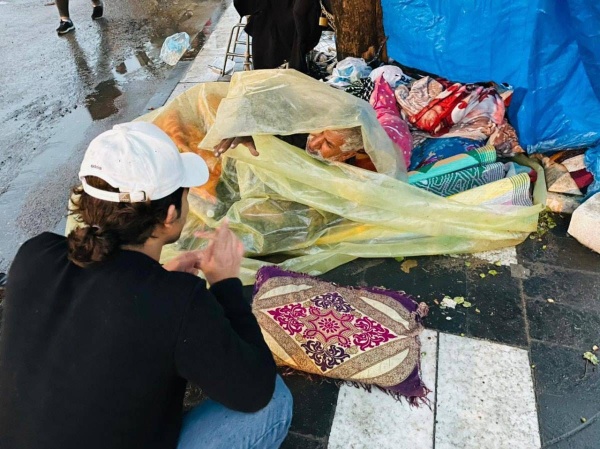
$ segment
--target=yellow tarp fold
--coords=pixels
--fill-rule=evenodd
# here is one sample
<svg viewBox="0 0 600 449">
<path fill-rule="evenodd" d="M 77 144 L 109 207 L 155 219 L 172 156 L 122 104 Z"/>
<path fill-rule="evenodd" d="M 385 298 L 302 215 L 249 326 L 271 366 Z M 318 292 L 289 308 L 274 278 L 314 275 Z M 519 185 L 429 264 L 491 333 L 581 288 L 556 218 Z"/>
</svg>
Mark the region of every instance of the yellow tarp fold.
<svg viewBox="0 0 600 449">
<path fill-rule="evenodd" d="M 254 258 L 281 253 L 288 259 L 278 265 L 287 269 L 319 274 L 359 257 L 390 257 L 477 252 L 518 244 L 536 229 L 538 215 L 543 207 L 484 206 L 465 204 L 443 198 L 407 184 L 404 166 L 368 103 L 294 71 L 267 70 L 236 73 L 230 83 L 205 83 L 188 90 L 162 108 L 140 118 L 155 123 L 170 135 L 182 151 L 195 151 L 206 160 L 211 170 L 211 179 L 206 186 L 190 191 L 190 218 L 178 243 L 165 248 L 162 256 L 166 261 L 180 251 L 199 248 L 206 243 L 192 235 L 195 230 L 214 228 L 227 216 L 231 227 L 244 242 L 249 258 L 244 261 L 243 281 L 247 284 L 253 283 L 255 270 L 265 263 Z M 381 173 L 370 172 L 342 163 L 326 163 L 315 159 L 302 150 L 287 144 L 275 136 L 361 126 L 366 149 Z M 243 135 L 253 135 L 260 157 L 253 157 L 244 146 L 229 150 L 220 162 L 209 149 L 223 138 Z M 544 186 L 537 185 L 536 191 L 545 191 Z"/>
</svg>

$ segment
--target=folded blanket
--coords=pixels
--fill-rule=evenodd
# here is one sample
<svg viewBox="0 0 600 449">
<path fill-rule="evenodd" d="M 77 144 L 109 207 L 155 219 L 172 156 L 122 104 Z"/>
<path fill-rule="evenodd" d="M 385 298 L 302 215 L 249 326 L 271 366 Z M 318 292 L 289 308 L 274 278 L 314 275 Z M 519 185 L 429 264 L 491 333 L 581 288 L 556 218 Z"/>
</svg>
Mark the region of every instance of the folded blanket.
<svg viewBox="0 0 600 449">
<path fill-rule="evenodd" d="M 504 120 L 505 106 L 503 100 L 494 87 L 487 87 L 475 84 L 453 83 L 443 78 L 433 79 L 428 76 L 414 82 L 410 88 L 401 85 L 396 90 L 396 98 L 407 120 L 417 128 L 427 132 L 434 136 L 446 135 L 482 138 L 490 136 Z"/>
<path fill-rule="evenodd" d="M 414 183 L 415 186 L 444 197 L 452 195 L 504 178 L 505 173 L 503 164 L 499 162 L 487 165 L 481 165 L 437 176 L 421 181 Z"/>
<path fill-rule="evenodd" d="M 431 164 L 437 161 L 465 153 L 484 146 L 485 142 L 482 140 L 477 140 L 459 137 L 451 137 L 447 138 L 427 138 L 414 146 L 411 156 L 411 163 L 410 170 L 414 170 L 425 165 Z"/>
<path fill-rule="evenodd" d="M 400 151 L 407 168 L 410 164 L 413 146 L 412 139 L 408 124 L 402 119 L 395 100 L 394 93 L 392 89 L 382 74 L 375 82 L 375 86 L 371 97 L 370 102 L 377 114 L 377 119 L 390 138 Z"/>
<path fill-rule="evenodd" d="M 532 206 L 532 201 L 530 191 L 531 182 L 530 177 L 527 173 L 522 173 L 511 177 L 506 178 L 475 188 L 451 196 L 450 199 L 467 204 L 490 205 Z"/>
<path fill-rule="evenodd" d="M 410 184 L 415 184 L 438 176 L 447 174 L 475 166 L 489 164 L 496 162 L 496 152 L 494 146 L 485 146 L 471 151 L 438 161 L 432 164 L 428 164 L 408 173 Z"/>
</svg>

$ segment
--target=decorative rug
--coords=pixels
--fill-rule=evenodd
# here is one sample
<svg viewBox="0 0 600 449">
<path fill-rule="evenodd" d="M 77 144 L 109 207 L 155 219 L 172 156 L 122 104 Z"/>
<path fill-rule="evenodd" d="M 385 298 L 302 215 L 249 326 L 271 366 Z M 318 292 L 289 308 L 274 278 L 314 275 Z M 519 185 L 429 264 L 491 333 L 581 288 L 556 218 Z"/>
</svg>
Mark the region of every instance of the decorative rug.
<svg viewBox="0 0 600 449">
<path fill-rule="evenodd" d="M 415 405 L 429 393 L 420 376 L 420 347 L 419 334 L 423 331 L 422 319 L 427 313 L 427 306 L 423 303 L 419 304 L 407 293 L 379 288 L 355 288 L 338 286 L 303 274 L 288 272 L 276 267 L 263 267 L 258 272 L 254 292 L 253 311 L 278 365 L 286 366 L 308 373 L 368 386 L 375 385 L 397 398 L 404 397 Z"/>
</svg>

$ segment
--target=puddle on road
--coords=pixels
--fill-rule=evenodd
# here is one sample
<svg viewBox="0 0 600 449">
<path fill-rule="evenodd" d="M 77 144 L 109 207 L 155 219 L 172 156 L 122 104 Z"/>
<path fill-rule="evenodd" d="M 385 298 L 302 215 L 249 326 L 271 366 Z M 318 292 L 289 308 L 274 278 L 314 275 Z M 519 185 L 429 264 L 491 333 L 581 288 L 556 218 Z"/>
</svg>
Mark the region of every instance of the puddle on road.
<svg viewBox="0 0 600 449">
<path fill-rule="evenodd" d="M 122 95 L 122 91 L 119 89 L 118 84 L 115 79 L 109 79 L 98 84 L 95 89 L 94 92 L 86 96 L 85 104 L 91 116 L 94 121 L 102 120 L 116 114 L 119 110 L 115 104 L 115 100 Z"/>
</svg>

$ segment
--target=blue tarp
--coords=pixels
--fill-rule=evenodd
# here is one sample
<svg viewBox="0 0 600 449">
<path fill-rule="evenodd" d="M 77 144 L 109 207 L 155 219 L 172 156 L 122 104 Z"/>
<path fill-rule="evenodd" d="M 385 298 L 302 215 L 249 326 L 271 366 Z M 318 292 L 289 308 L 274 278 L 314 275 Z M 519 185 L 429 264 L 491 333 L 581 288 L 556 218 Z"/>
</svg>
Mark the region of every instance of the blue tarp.
<svg viewBox="0 0 600 449">
<path fill-rule="evenodd" d="M 384 14 L 384 28 L 388 38 L 388 54 L 401 64 L 437 74 L 454 81 L 465 82 L 492 81 L 508 83 L 516 89 L 508 112 L 510 120 L 517 130 L 522 145 L 526 146 L 529 153 L 596 145 L 600 143 L 600 2 L 584 0 L 381 0 Z"/>
</svg>

